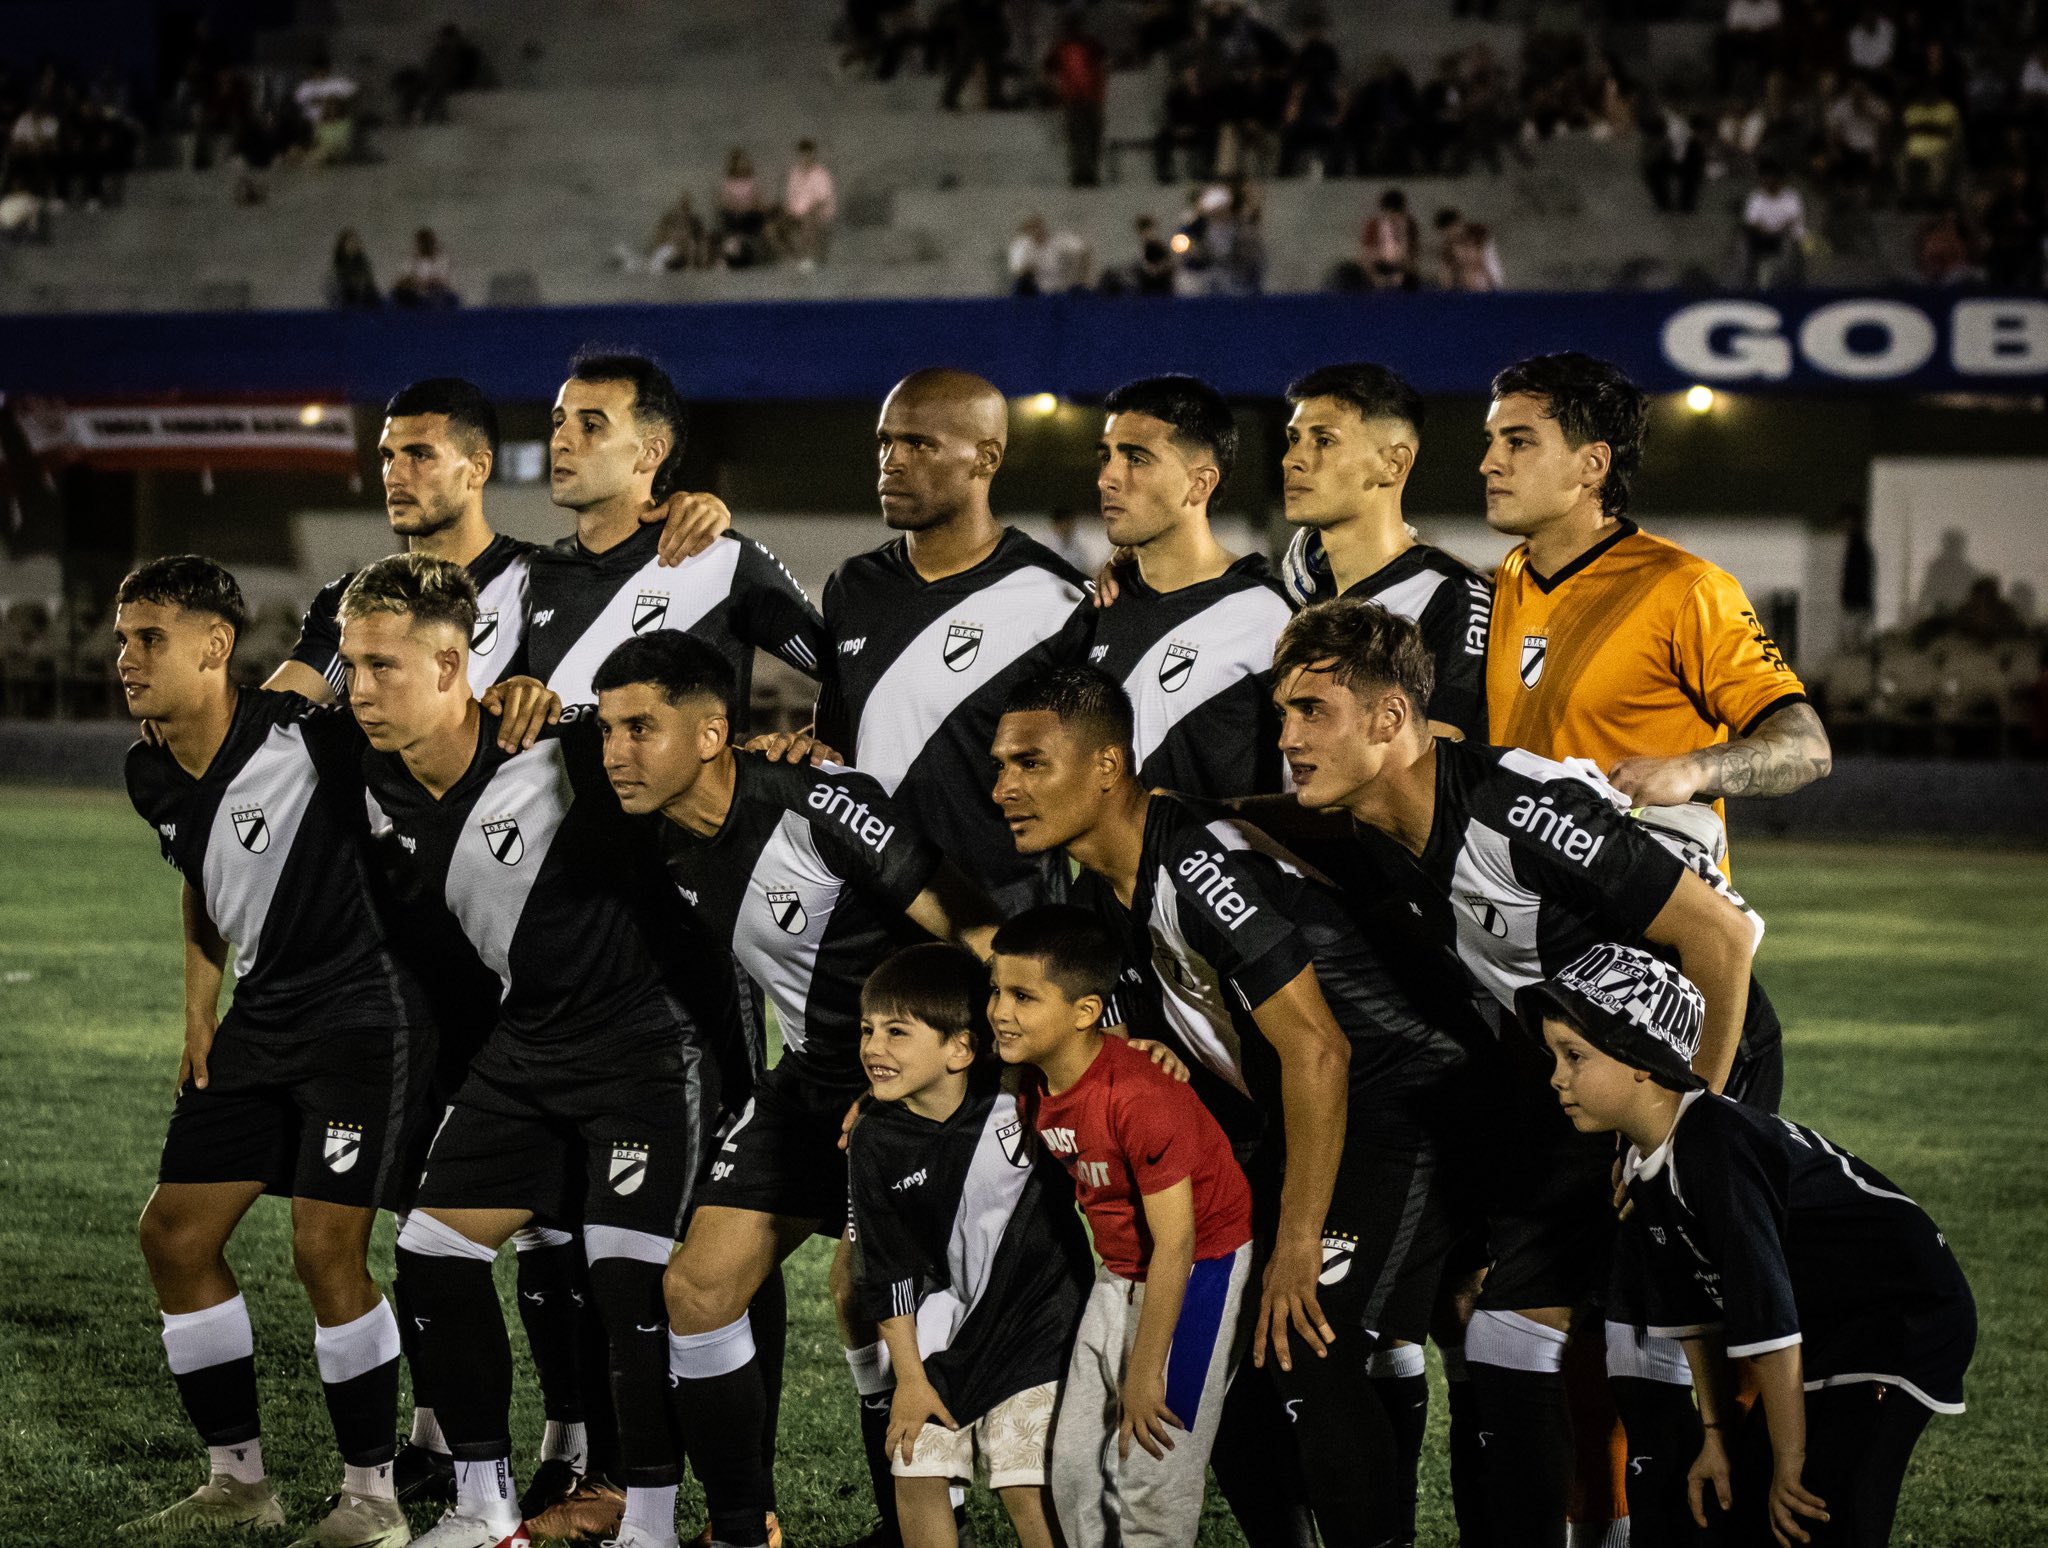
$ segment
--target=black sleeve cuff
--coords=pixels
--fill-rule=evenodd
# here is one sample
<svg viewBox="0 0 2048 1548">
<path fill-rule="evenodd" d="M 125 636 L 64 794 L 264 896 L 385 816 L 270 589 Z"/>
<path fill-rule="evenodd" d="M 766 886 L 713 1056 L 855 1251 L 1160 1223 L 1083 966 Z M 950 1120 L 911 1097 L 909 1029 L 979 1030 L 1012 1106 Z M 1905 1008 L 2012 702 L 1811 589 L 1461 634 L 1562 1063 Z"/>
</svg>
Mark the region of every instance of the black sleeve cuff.
<svg viewBox="0 0 2048 1548">
<path fill-rule="evenodd" d="M 1755 715 L 1736 734 L 1744 738 L 1751 736 L 1762 723 L 1782 709 L 1794 704 L 1810 702 L 1804 692 L 1794 692 L 1783 695 L 1772 701 Z"/>
</svg>

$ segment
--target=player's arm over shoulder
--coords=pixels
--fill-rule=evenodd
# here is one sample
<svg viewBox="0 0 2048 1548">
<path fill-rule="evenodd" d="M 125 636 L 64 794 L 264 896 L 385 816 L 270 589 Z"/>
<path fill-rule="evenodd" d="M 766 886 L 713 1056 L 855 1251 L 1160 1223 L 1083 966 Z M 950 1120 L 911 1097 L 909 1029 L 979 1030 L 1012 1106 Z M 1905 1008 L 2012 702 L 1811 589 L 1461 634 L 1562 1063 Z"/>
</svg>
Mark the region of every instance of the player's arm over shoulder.
<svg viewBox="0 0 2048 1548">
<path fill-rule="evenodd" d="M 1730 741 L 1694 755 L 1702 767 L 1701 797 L 1786 794 L 1830 772 L 1833 757 L 1826 732 L 1798 677 L 1762 623 L 1738 581 L 1719 567 L 1708 567 L 1689 590 L 1675 641 L 1685 675 L 1712 716 L 1729 729 Z"/>
</svg>

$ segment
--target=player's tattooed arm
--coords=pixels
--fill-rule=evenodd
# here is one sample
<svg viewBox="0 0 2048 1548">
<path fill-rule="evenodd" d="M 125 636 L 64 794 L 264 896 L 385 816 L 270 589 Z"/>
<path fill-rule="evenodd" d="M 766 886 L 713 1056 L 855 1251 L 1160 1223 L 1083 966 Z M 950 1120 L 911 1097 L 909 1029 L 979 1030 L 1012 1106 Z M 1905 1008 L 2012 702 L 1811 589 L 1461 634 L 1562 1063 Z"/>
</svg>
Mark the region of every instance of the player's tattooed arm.
<svg viewBox="0 0 2048 1548">
<path fill-rule="evenodd" d="M 1641 757 L 1622 760 L 1609 773 L 1609 780 L 1639 806 L 1680 805 L 1695 799 L 1716 799 L 1728 796 L 1775 796 L 1791 793 L 1831 772 L 1832 750 L 1822 722 L 1810 704 L 1802 701 L 1782 706 L 1744 737 L 1678 757 Z"/>
<path fill-rule="evenodd" d="M 184 992 L 185 1034 L 175 1089 L 182 1091 L 188 1079 L 201 1089 L 209 1084 L 208 1060 L 218 1027 L 219 999 L 225 976 L 227 946 L 210 919 L 202 896 L 188 882 L 183 888 L 181 902 L 184 942 Z"/>
</svg>

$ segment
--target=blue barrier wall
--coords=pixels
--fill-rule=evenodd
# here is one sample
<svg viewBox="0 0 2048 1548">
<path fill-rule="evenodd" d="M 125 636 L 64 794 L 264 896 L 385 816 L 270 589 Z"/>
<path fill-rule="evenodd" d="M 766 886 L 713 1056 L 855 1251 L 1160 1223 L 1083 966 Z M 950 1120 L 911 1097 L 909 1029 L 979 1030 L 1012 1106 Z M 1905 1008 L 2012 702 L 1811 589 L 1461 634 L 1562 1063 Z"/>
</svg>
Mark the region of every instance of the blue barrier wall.
<svg viewBox="0 0 2048 1548">
<path fill-rule="evenodd" d="M 1696 382 L 1751 391 L 2039 391 L 2048 387 L 2048 300 L 1905 292 L 1883 295 L 1799 294 L 1745 297 L 1653 293 L 1312 295 L 1165 301 L 1081 296 L 1023 299 L 650 305 L 503 310 L 0 316 L 0 390 L 79 397 L 174 393 L 337 393 L 373 403 L 418 377 L 462 373 L 499 399 L 551 398 L 568 355 L 586 343 L 633 346 L 660 355 L 687 396 L 707 400 L 875 398 L 910 369 L 947 361 L 982 372 L 1012 395 L 1046 391 L 1090 399 L 1135 376 L 1176 369 L 1204 376 L 1234 397 L 1277 396 L 1290 378 L 1313 365 L 1350 357 L 1382 360 L 1427 393 L 1483 392 L 1496 369 L 1527 354 L 1574 347 L 1617 362 L 1645 389 L 1669 392 Z"/>
</svg>

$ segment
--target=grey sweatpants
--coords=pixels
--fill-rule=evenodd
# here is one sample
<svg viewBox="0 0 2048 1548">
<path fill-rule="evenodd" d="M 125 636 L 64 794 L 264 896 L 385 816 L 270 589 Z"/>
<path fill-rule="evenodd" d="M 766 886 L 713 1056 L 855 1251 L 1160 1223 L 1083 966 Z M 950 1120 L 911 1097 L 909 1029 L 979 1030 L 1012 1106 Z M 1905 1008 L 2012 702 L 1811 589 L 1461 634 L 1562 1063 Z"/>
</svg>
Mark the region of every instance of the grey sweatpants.
<svg viewBox="0 0 2048 1548">
<path fill-rule="evenodd" d="M 1068 1548 L 1189 1548 L 1194 1543 L 1202 1509 L 1207 1465 L 1234 1362 L 1241 1306 L 1252 1260 L 1249 1244 L 1230 1255 L 1195 1262 L 1167 1360 L 1167 1408 L 1188 1427 L 1163 1458 L 1155 1458 L 1133 1439 L 1128 1460 L 1119 1458 L 1120 1391 L 1147 1289 L 1100 1267 L 1082 1316 L 1054 1428 L 1050 1482 L 1055 1508 Z"/>
</svg>

